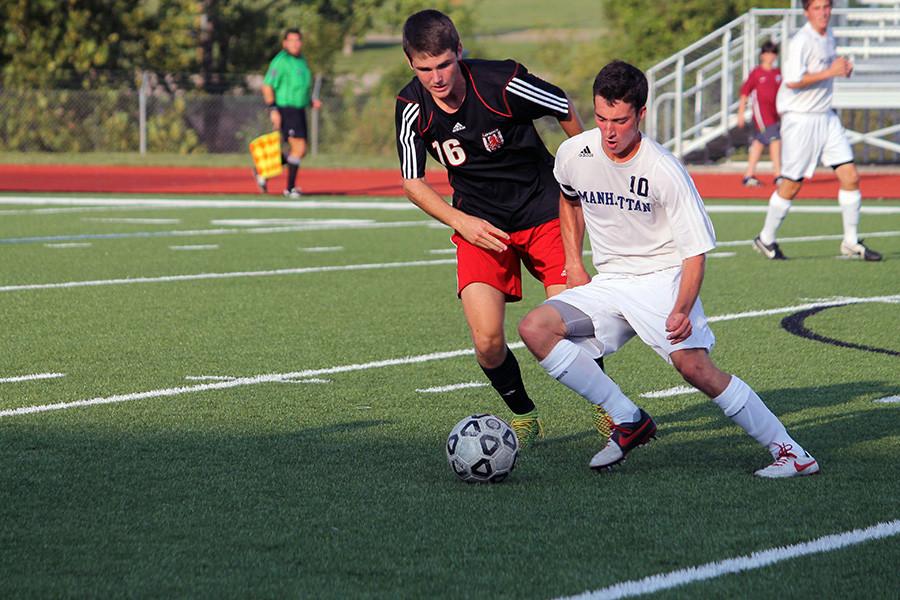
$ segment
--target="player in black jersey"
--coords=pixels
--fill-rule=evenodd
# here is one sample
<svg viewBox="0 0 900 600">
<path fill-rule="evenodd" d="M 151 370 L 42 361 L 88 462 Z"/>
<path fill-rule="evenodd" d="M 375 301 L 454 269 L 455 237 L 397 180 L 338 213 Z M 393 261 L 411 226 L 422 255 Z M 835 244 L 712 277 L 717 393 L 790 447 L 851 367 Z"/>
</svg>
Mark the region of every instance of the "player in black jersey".
<svg viewBox="0 0 900 600">
<path fill-rule="evenodd" d="M 425 10 L 410 16 L 403 28 L 403 49 L 416 76 L 398 95 L 396 107 L 397 142 L 405 193 L 416 206 L 454 230 L 452 240 L 457 247 L 458 294 L 471 332 L 479 365 L 515 415 L 511 423 L 524 446 L 543 435 L 542 426 L 534 404 L 524 388 L 518 363 L 506 343 L 504 332 L 505 303 L 522 299 L 521 263 L 544 285 L 548 297 L 566 289 L 565 255 L 559 229 L 559 189 L 552 172 L 553 160 L 534 127 L 533 120 L 545 116 L 555 117 L 569 138 L 584 130 L 564 91 L 532 75 L 516 61 L 463 60 L 460 39 L 452 20 L 437 10 Z M 454 192 L 451 206 L 424 180 L 426 152 L 446 167 Z"/>
</svg>

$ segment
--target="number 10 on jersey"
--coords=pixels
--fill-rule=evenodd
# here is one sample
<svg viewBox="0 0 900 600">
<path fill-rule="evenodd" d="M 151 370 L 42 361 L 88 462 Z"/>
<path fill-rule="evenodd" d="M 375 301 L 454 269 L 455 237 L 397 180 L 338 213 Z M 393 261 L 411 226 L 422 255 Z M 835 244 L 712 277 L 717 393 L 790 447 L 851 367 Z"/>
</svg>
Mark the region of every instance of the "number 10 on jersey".
<svg viewBox="0 0 900 600">
<path fill-rule="evenodd" d="M 447 139 L 442 143 L 437 140 L 432 141 L 432 145 L 438 158 L 442 165 L 459 166 L 466 162 L 466 154 L 459 141 L 455 139 Z"/>
</svg>

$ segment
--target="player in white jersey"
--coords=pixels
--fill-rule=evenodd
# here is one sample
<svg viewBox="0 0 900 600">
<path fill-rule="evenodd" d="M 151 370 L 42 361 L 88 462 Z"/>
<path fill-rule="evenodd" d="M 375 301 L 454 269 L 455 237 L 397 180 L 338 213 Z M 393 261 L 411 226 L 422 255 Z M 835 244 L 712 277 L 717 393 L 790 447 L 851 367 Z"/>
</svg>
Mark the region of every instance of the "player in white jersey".
<svg viewBox="0 0 900 600">
<path fill-rule="evenodd" d="M 819 161 L 833 168 L 839 181 L 838 202 L 842 212 L 843 234 L 840 250 L 843 255 L 868 261 L 880 261 L 882 255 L 865 246 L 858 237 L 858 228 L 861 199 L 858 171 L 855 166 L 851 147 L 838 117 L 832 109 L 833 83 L 835 77 L 849 77 L 853 66 L 847 58 L 837 56 L 834 37 L 828 27 L 832 11 L 831 0 L 803 0 L 807 23 L 791 38 L 782 72 L 782 83 L 777 96 L 777 109 L 781 116 L 782 158 L 781 180 L 770 198 L 766 217 L 762 230 L 753 242 L 753 247 L 768 259 L 786 259 L 776 240 L 776 233 L 789 211 L 793 200 L 800 190 L 804 179 L 812 176 Z"/>
<path fill-rule="evenodd" d="M 646 111 L 647 81 L 640 69 L 616 60 L 602 69 L 593 84 L 596 128 L 564 141 L 557 153 L 554 172 L 561 187 L 560 216 L 569 288 L 528 313 L 518 327 L 521 338 L 551 376 L 608 412 L 615 425 L 607 445 L 590 460 L 590 467 L 603 471 L 622 461 L 631 450 L 655 437 L 656 426 L 651 417 L 628 398 L 580 345 L 582 339 L 594 337 L 603 345 L 604 355 L 611 354 L 636 335 L 676 368 L 686 381 L 710 397 L 730 418 L 773 454 L 774 462 L 754 474 L 763 477 L 791 477 L 819 472 L 818 463 L 789 435 L 781 422 L 744 381 L 717 368 L 708 355 L 715 341 L 698 296 L 705 270 L 705 253 L 715 247 L 715 234 L 698 192 L 682 164 L 662 146 L 642 135 L 638 126 Z M 588 231 L 597 275 L 590 279 L 581 259 L 584 231 Z"/>
</svg>

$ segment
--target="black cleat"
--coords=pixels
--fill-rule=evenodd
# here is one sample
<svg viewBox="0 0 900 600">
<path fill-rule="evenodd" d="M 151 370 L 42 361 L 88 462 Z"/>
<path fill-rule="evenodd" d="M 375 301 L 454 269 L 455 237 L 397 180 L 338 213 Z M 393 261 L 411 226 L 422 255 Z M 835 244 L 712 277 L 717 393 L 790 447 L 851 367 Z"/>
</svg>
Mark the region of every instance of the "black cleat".
<svg viewBox="0 0 900 600">
<path fill-rule="evenodd" d="M 767 258 L 771 260 L 786 260 L 787 258 L 782 252 L 776 241 L 771 244 L 764 244 L 758 236 L 752 242 L 753 248 Z"/>
<path fill-rule="evenodd" d="M 629 452 L 635 448 L 647 443 L 656 436 L 657 427 L 654 421 L 644 410 L 640 408 L 640 418 L 634 422 L 618 424 L 613 424 L 612 431 L 606 446 L 591 459 L 590 468 L 597 471 L 607 470 L 611 467 L 623 461 Z"/>
</svg>

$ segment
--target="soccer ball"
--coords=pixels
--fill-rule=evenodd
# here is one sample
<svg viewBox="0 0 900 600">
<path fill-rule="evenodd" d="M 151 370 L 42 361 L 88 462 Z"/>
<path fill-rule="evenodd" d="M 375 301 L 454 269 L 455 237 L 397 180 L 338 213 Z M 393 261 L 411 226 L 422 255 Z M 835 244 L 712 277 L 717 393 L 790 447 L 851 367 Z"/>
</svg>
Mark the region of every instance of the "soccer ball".
<svg viewBox="0 0 900 600">
<path fill-rule="evenodd" d="M 505 479 L 514 467 L 516 462 L 519 446 L 517 438 L 511 427 L 503 420 L 491 414 L 476 414 L 464 418 L 455 425 L 448 438 L 446 446 L 447 459 L 454 473 L 465 482 L 496 483 Z"/>
</svg>

